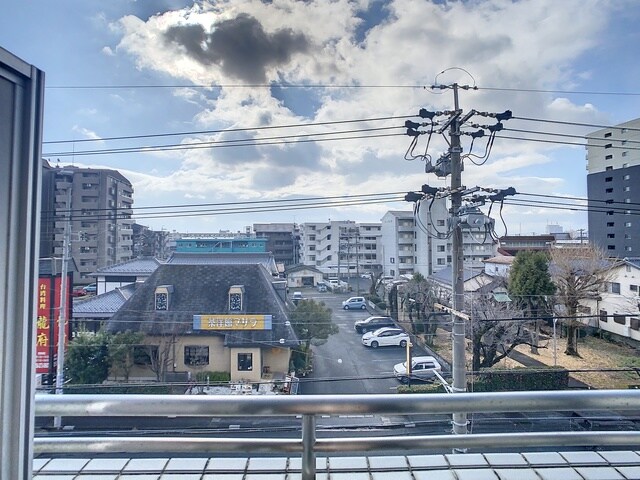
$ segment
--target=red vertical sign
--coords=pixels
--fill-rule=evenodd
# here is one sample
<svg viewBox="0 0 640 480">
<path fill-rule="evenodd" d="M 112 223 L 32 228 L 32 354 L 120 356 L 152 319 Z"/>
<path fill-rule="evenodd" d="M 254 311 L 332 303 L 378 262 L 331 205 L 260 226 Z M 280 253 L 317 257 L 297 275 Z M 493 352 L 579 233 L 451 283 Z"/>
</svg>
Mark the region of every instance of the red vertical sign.
<svg viewBox="0 0 640 480">
<path fill-rule="evenodd" d="M 39 278 L 38 283 L 38 296 L 37 317 L 36 340 L 36 373 L 49 373 L 51 336 L 52 335 L 51 328 L 51 286 L 50 278 Z"/>
<path fill-rule="evenodd" d="M 55 277 L 41 277 L 38 281 L 38 300 L 36 334 L 36 373 L 54 373 L 56 367 L 57 355 L 58 317 L 59 319 L 60 305 L 61 277 L 57 276 Z M 71 312 L 71 297 L 69 288 L 67 288 L 66 308 L 65 321 L 65 348 L 68 344 L 69 336 L 69 319 Z M 68 285 L 71 285 L 71 275 L 68 278 Z M 54 371 L 49 370 L 53 365 Z"/>
</svg>

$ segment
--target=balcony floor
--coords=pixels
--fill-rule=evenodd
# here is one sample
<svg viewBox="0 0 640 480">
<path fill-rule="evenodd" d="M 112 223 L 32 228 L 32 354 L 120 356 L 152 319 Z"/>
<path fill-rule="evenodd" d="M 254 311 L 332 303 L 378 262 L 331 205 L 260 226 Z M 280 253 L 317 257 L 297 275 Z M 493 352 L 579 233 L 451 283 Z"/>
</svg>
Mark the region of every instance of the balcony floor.
<svg viewBox="0 0 640 480">
<path fill-rule="evenodd" d="M 444 455 L 317 457 L 317 480 L 640 480 L 640 451 L 611 451 L 576 451 L 560 452 L 448 454 Z M 33 480 L 178 480 L 292 480 L 301 478 L 301 461 L 299 457 L 271 457 L 159 458 L 148 458 L 141 455 L 136 457 L 123 456 L 111 458 L 73 458 L 51 457 L 36 458 L 33 463 Z"/>
</svg>

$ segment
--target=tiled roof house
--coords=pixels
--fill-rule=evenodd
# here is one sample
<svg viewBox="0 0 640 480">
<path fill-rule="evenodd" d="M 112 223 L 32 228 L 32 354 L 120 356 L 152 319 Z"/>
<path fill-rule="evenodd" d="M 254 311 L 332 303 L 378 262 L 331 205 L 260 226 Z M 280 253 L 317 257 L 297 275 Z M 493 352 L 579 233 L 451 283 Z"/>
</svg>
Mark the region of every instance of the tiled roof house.
<svg viewBox="0 0 640 480">
<path fill-rule="evenodd" d="M 107 323 L 107 328 L 111 333 L 129 330 L 144 332 L 147 351 L 162 358 L 166 365 L 164 372 L 224 371 L 231 373 L 231 380 L 259 381 L 265 373 L 285 375 L 288 371 L 291 348 L 298 345 L 298 340 L 288 320 L 288 311 L 285 302 L 285 285 L 261 264 L 169 264 L 159 266 L 144 284 L 139 285 L 131 297 Z M 141 361 L 130 378 L 160 378 L 157 372 Z"/>
</svg>

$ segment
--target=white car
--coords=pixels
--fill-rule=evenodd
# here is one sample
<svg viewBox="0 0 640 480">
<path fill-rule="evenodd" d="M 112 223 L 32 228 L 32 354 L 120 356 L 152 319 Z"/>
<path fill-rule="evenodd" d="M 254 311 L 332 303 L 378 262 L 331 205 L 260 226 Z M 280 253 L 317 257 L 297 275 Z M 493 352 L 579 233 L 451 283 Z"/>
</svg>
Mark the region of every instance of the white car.
<svg viewBox="0 0 640 480">
<path fill-rule="evenodd" d="M 420 356 L 411 358 L 411 368 L 410 375 L 407 375 L 406 362 L 401 363 L 394 365 L 394 374 L 399 381 L 405 384 L 412 380 L 432 381 L 436 376 L 434 372 L 441 373 L 441 366 L 435 357 L 431 356 Z"/>
<path fill-rule="evenodd" d="M 409 341 L 409 336 L 406 332 L 399 328 L 383 327 L 371 332 L 365 333 L 362 337 L 362 344 L 374 348 L 381 346 L 395 346 L 406 347 Z"/>
</svg>

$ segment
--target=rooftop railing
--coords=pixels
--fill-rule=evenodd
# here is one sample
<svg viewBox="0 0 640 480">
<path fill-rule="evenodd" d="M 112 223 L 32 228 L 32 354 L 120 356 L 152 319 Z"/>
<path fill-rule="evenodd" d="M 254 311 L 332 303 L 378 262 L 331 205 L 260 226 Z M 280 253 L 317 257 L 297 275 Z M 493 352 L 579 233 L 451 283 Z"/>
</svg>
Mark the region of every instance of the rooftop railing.
<svg viewBox="0 0 640 480">
<path fill-rule="evenodd" d="M 316 438 L 316 415 L 408 414 L 451 414 L 455 412 L 478 413 L 538 412 L 588 410 L 613 411 L 640 411 L 640 390 L 601 390 L 597 391 L 564 391 L 485 393 L 382 395 L 243 396 L 95 395 L 36 395 L 36 416 L 55 417 L 89 416 L 160 417 L 289 416 L 301 419 L 301 439 L 271 437 L 267 438 L 203 438 L 181 434 L 176 436 L 58 437 L 39 437 L 34 440 L 34 453 L 141 453 L 176 452 L 199 453 L 228 451 L 301 453 L 302 479 L 307 480 L 315 478 L 316 452 L 368 452 L 422 448 L 476 449 L 530 447 L 568 447 L 572 446 L 615 447 L 640 444 L 640 431 L 571 431 L 523 433 L 492 433 L 456 435 L 368 436 L 329 438 Z"/>
</svg>

